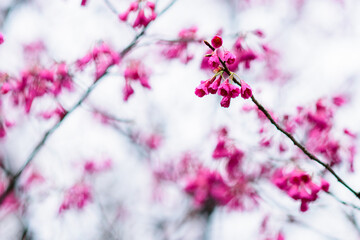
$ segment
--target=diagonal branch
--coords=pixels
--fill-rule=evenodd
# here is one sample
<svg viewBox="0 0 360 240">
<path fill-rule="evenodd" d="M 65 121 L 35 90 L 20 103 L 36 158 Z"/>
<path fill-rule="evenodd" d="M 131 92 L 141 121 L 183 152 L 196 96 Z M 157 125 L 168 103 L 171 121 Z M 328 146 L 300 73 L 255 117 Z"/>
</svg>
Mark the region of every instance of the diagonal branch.
<svg viewBox="0 0 360 240">
<path fill-rule="evenodd" d="M 292 141 L 292 143 L 300 149 L 307 157 L 321 165 L 334 176 L 337 180 L 339 182 L 347 189 L 359 199 L 360 199 L 360 193 L 357 192 L 352 188 L 334 171 L 330 165 L 322 161 L 316 156 L 306 149 L 306 147 L 296 140 L 292 134 L 288 132 L 279 125 L 261 103 L 258 102 L 254 96 L 253 94 L 251 98 L 252 101 L 257 107 L 276 128 L 288 138 Z M 229 75 L 231 75 L 231 73 L 226 64 L 226 63 L 219 58 L 219 60 L 223 67 L 225 72 Z M 204 42 L 211 50 L 215 51 L 215 49 L 209 42 L 205 41 Z M 241 87 L 241 83 L 234 77 L 233 80 L 235 83 Z"/>
</svg>

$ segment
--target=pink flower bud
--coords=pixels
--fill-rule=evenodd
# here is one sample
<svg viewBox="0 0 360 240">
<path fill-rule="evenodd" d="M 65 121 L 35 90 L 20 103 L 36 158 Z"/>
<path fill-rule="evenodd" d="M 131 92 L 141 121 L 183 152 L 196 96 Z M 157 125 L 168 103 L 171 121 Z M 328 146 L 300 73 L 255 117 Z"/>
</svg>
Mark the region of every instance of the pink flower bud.
<svg viewBox="0 0 360 240">
<path fill-rule="evenodd" d="M 219 36 L 217 35 L 213 37 L 211 41 L 212 46 L 215 48 L 220 48 L 222 46 L 223 42 L 222 38 Z"/>
<path fill-rule="evenodd" d="M 221 106 L 225 108 L 228 108 L 229 107 L 231 98 L 229 96 L 225 96 L 225 98 L 224 96 L 220 103 Z"/>
<path fill-rule="evenodd" d="M 138 8 L 138 1 L 135 1 L 131 3 L 128 10 L 129 12 L 132 11 L 136 11 Z"/>
<path fill-rule="evenodd" d="M 245 82 L 242 80 L 240 80 L 241 86 L 241 97 L 245 99 L 247 99 L 251 97 L 252 95 L 252 90 L 250 86 Z"/>
<path fill-rule="evenodd" d="M 307 201 L 302 201 L 301 204 L 300 209 L 302 212 L 306 212 L 308 209 L 309 208 L 308 203 Z"/>
<path fill-rule="evenodd" d="M 321 182 L 321 189 L 326 192 L 330 191 L 329 190 L 329 186 L 330 186 L 328 182 L 326 180 L 322 179 Z"/>
<path fill-rule="evenodd" d="M 128 17 L 129 13 L 130 12 L 126 11 L 125 12 L 118 15 L 119 20 L 124 21 L 126 21 Z"/>
<path fill-rule="evenodd" d="M 224 59 L 223 60 L 229 64 L 233 64 L 235 62 L 236 58 L 236 56 L 230 52 L 228 51 L 226 51 L 224 55 Z"/>
<path fill-rule="evenodd" d="M 146 3 L 147 8 L 148 7 L 152 10 L 156 9 L 155 8 L 155 3 L 149 1 L 147 2 Z"/>
<path fill-rule="evenodd" d="M 133 88 L 131 87 L 129 83 L 126 83 L 124 88 L 123 89 L 123 95 L 124 93 L 123 100 L 125 101 L 129 100 L 128 99 L 134 92 Z"/>
<path fill-rule="evenodd" d="M 214 94 L 217 92 L 221 82 L 221 76 L 219 76 L 218 79 L 217 79 L 210 85 L 208 89 L 209 93 Z"/>
</svg>

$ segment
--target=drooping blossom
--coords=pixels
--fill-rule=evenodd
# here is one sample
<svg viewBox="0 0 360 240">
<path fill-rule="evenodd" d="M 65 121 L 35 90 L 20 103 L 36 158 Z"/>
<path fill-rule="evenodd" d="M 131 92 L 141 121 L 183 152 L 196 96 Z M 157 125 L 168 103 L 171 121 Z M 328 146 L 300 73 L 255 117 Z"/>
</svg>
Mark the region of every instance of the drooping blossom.
<svg viewBox="0 0 360 240">
<path fill-rule="evenodd" d="M 211 171 L 208 169 L 200 169 L 197 173 L 195 177 L 188 180 L 185 188 L 185 192 L 193 196 L 194 203 L 196 207 L 204 207 L 204 205 L 210 202 L 215 202 L 215 204 L 222 206 L 226 205 L 232 198 L 229 186 L 225 183 L 223 179 L 219 173 L 215 171 Z"/>
<path fill-rule="evenodd" d="M 152 2 L 147 0 L 135 0 L 134 2 L 130 3 L 130 5 L 128 9 L 124 12 L 118 15 L 120 21 L 127 21 L 131 12 L 137 14 L 135 19 L 132 25 L 133 28 L 138 28 L 145 27 L 152 21 L 156 19 L 157 15 L 155 11 L 155 3 Z"/>
<path fill-rule="evenodd" d="M 129 63 L 124 72 L 125 84 L 123 91 L 124 96 L 123 98 L 126 102 L 129 98 L 134 92 L 133 88 L 131 87 L 131 83 L 134 82 L 139 82 L 144 88 L 151 89 L 151 87 L 149 83 L 149 74 L 150 76 L 149 70 L 147 70 L 143 64 L 138 60 L 134 60 Z"/>
<path fill-rule="evenodd" d="M 103 76 L 110 67 L 114 65 L 119 64 L 120 60 L 120 55 L 115 51 L 110 48 L 107 44 L 103 43 L 98 46 L 94 47 L 94 49 L 81 58 L 76 61 L 76 65 L 79 71 L 80 70 L 81 71 L 92 62 L 96 63 L 95 64 L 95 81 L 96 81 Z"/>
<path fill-rule="evenodd" d="M 241 86 L 241 97 L 245 99 L 247 99 L 251 97 L 252 95 L 252 91 L 251 87 L 245 82 L 246 81 L 240 80 Z"/>
<path fill-rule="evenodd" d="M 186 64 L 191 60 L 192 60 L 194 56 L 193 55 L 188 49 L 190 43 L 198 43 L 202 41 L 196 36 L 197 29 L 198 31 L 197 27 L 193 26 L 194 27 L 186 28 L 182 29 L 178 34 L 178 40 L 176 41 L 172 41 L 168 42 L 164 41 L 159 41 L 159 45 L 160 44 L 166 45 L 162 51 L 161 52 L 162 56 L 163 56 L 168 59 L 172 59 L 179 58 L 182 63 Z"/>
<path fill-rule="evenodd" d="M 303 212 L 307 211 L 309 203 L 314 201 L 318 199 L 318 194 L 321 190 L 327 192 L 329 189 L 329 183 L 325 179 L 321 179 L 320 185 L 315 184 L 312 180 L 311 176 L 305 172 L 299 169 L 295 169 L 289 172 L 286 172 L 282 169 L 277 169 L 274 173 L 272 178 L 272 182 L 279 188 L 284 191 L 292 198 L 301 202 L 300 210 Z"/>
<path fill-rule="evenodd" d="M 62 202 L 59 208 L 59 213 L 62 213 L 67 210 L 72 209 L 83 209 L 86 205 L 90 203 L 92 199 L 91 187 L 83 183 L 78 183 L 74 185 L 71 188 L 66 191 Z"/>
</svg>

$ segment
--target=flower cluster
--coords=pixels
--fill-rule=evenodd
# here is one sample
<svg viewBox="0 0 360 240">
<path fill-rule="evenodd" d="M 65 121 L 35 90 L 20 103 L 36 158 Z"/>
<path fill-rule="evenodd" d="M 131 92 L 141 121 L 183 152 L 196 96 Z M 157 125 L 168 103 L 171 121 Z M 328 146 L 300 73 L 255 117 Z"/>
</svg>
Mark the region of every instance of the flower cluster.
<svg viewBox="0 0 360 240">
<path fill-rule="evenodd" d="M 232 178 L 236 178 L 240 176 L 242 172 L 239 172 L 239 168 L 242 162 L 242 160 L 244 156 L 244 152 L 232 144 L 231 143 L 228 137 L 228 132 L 226 128 L 221 128 L 218 134 L 217 144 L 213 152 L 212 156 L 214 160 L 225 159 L 226 161 L 226 171 L 229 177 Z"/>
<path fill-rule="evenodd" d="M 228 64 L 233 64 L 236 60 L 236 56 L 229 51 L 221 48 L 223 41 L 221 37 L 217 35 L 213 37 L 213 38 L 211 41 L 212 46 L 215 48 L 215 52 L 214 50 L 211 54 L 209 54 L 208 64 L 212 67 L 210 68 L 214 69 L 218 68 L 221 64 L 220 60 Z"/>
<path fill-rule="evenodd" d="M 124 71 L 125 85 L 123 89 L 123 94 L 124 94 L 123 98 L 126 102 L 128 99 L 134 92 L 133 88 L 131 87 L 130 83 L 134 81 L 139 81 L 140 83 L 144 88 L 151 89 L 151 87 L 149 84 L 149 72 L 145 68 L 140 61 L 134 60 L 135 61 L 131 61 Z"/>
<path fill-rule="evenodd" d="M 242 98 L 247 99 L 252 96 L 252 90 L 250 86 L 245 82 L 241 79 L 241 89 L 238 87 L 230 83 L 230 79 L 226 78 L 222 83 L 222 76 L 216 76 L 216 75 L 210 79 L 201 82 L 199 86 L 195 89 L 195 93 L 198 97 L 202 97 L 209 94 L 217 94 L 223 97 L 220 103 L 222 107 L 228 108 L 230 106 L 230 102 L 231 98 L 237 98 L 240 94 Z"/>
<path fill-rule="evenodd" d="M 227 108 L 229 107 L 231 98 L 237 98 L 240 94 L 242 98 L 247 99 L 252 96 L 252 90 L 250 86 L 244 81 L 240 79 L 240 83 L 236 81 L 240 86 L 241 84 L 241 89 L 238 87 L 230 83 L 230 81 L 235 81 L 233 72 L 232 74 L 222 82 L 222 80 L 224 77 L 224 69 L 220 65 L 222 61 L 224 65 L 225 64 L 231 64 L 235 61 L 236 57 L 230 52 L 226 50 L 224 51 L 220 48 L 223 42 L 221 36 L 216 36 L 212 39 L 211 43 L 215 51 L 208 55 L 209 57 L 208 61 L 210 66 L 217 72 L 213 77 L 205 81 L 201 81 L 201 84 L 195 89 L 195 93 L 198 97 L 202 97 L 209 94 L 217 94 L 223 97 L 221 101 L 221 106 Z"/>
<path fill-rule="evenodd" d="M 183 29 L 179 32 L 178 37 L 179 38 L 177 41 L 165 42 L 167 45 L 165 49 L 161 52 L 164 57 L 168 59 L 173 59 L 178 58 L 185 64 L 192 60 L 194 56 L 190 53 L 187 51 L 189 43 L 192 42 L 200 42 L 196 35 L 197 29 L 198 31 L 197 27 L 192 27 L 184 29 Z"/>
<path fill-rule="evenodd" d="M 109 47 L 107 44 L 103 43 L 101 45 L 94 48 L 91 52 L 87 54 L 76 62 L 76 66 L 80 71 L 84 70 L 85 67 L 92 62 L 96 63 L 95 64 L 96 69 L 95 74 L 95 79 L 96 81 L 104 75 L 108 69 L 110 67 L 114 65 L 119 64 L 120 60 L 120 55 Z"/>
<path fill-rule="evenodd" d="M 309 203 L 315 201 L 318 197 L 318 193 L 322 190 L 326 192 L 329 190 L 329 184 L 326 180 L 322 179 L 320 185 L 315 184 L 307 173 L 299 169 L 295 169 L 290 172 L 286 173 L 283 169 L 278 169 L 273 173 L 272 181 L 277 187 L 286 192 L 289 196 L 295 200 L 300 200 L 301 202 L 300 210 L 303 212 L 307 211 Z"/>
<path fill-rule="evenodd" d="M 136 0 L 130 4 L 129 8 L 118 16 L 121 21 L 127 21 L 130 13 L 132 12 L 136 13 L 137 11 L 137 16 L 134 21 L 132 25 L 133 28 L 137 28 L 146 27 L 151 21 L 155 20 L 157 15 L 155 12 L 155 3 L 152 2 L 147 0 Z"/>
<path fill-rule="evenodd" d="M 61 213 L 68 209 L 73 208 L 81 209 L 85 207 L 91 200 L 92 199 L 92 195 L 91 190 L 89 186 L 82 183 L 78 183 L 73 186 L 69 189 L 67 191 L 65 194 L 63 201 L 60 207 L 59 208 L 59 213 Z"/>
<path fill-rule="evenodd" d="M 193 196 L 195 205 L 198 207 L 204 207 L 205 204 L 214 202 L 219 205 L 222 206 L 226 205 L 232 198 L 232 194 L 231 194 L 229 186 L 225 183 L 220 173 L 204 168 L 199 170 L 194 178 L 189 180 L 185 188 L 185 192 Z"/>
<path fill-rule="evenodd" d="M 61 92 L 64 87 L 69 90 L 73 90 L 73 82 L 67 67 L 66 63 L 60 63 L 49 69 L 37 67 L 30 69 L 25 70 L 21 73 L 21 77 L 18 79 L 11 78 L 7 78 L 5 82 L 4 81 L 0 88 L 0 93 L 3 94 L 11 93 L 13 101 L 15 105 L 24 104 L 26 113 L 29 113 L 33 102 L 36 98 L 44 96 L 46 94 L 50 94 L 54 96 L 58 96 Z"/>
</svg>

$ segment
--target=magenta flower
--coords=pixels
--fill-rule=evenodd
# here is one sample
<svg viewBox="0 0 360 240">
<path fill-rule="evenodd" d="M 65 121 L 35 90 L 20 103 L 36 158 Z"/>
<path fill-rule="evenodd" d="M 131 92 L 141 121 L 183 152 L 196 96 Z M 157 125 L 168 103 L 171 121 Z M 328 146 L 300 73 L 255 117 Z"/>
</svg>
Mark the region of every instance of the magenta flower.
<svg viewBox="0 0 360 240">
<path fill-rule="evenodd" d="M 222 107 L 227 108 L 229 107 L 230 103 L 231 97 L 227 96 L 224 96 L 221 101 L 220 104 Z"/>
<path fill-rule="evenodd" d="M 201 84 L 195 89 L 195 93 L 198 97 L 202 97 L 209 94 L 209 86 L 214 82 L 215 78 L 214 76 L 213 78 L 203 81 L 201 81 Z"/>
<path fill-rule="evenodd" d="M 92 199 L 91 187 L 82 183 L 77 183 L 79 184 L 76 184 L 66 191 L 63 201 L 59 209 L 59 213 L 63 213 L 62 212 L 71 208 L 83 209 Z"/>
<path fill-rule="evenodd" d="M 215 159 L 223 158 L 224 157 L 228 157 L 229 155 L 230 154 L 225 145 L 226 144 L 225 140 L 221 139 L 220 138 L 213 152 L 212 157 Z"/>
<path fill-rule="evenodd" d="M 233 64 L 236 60 L 236 56 L 229 51 L 225 51 L 223 59 L 223 61 L 227 62 L 229 64 Z"/>
<path fill-rule="evenodd" d="M 1 32 L 0 34 L 0 44 L 4 43 L 4 38 Z"/>
<path fill-rule="evenodd" d="M 295 200 L 300 200 L 301 202 L 300 211 L 304 212 L 308 210 L 308 204 L 318 199 L 318 194 L 321 190 L 328 191 L 329 187 L 329 183 L 323 179 L 321 181 L 321 187 L 313 182 L 310 175 L 298 169 L 294 169 L 294 170 L 288 173 L 284 173 L 283 169 L 279 169 L 275 171 L 275 172 L 272 178 L 272 182 L 279 188 L 286 192 L 289 196 Z"/>
<path fill-rule="evenodd" d="M 242 80 L 240 80 L 241 86 L 241 97 L 245 99 L 247 99 L 251 97 L 252 95 L 252 90 L 250 86 L 245 82 Z"/>
<path fill-rule="evenodd" d="M 222 38 L 219 36 L 217 35 L 213 37 L 211 41 L 212 46 L 215 48 L 220 48 L 222 46 L 223 42 Z"/>
<path fill-rule="evenodd" d="M 221 82 L 221 76 L 220 76 L 214 81 L 213 81 L 208 88 L 208 92 L 211 94 L 215 94 L 217 92 Z"/>
<path fill-rule="evenodd" d="M 133 88 L 132 88 L 128 82 L 127 80 L 123 89 L 123 95 L 124 93 L 123 100 L 125 101 L 129 100 L 128 99 L 134 92 Z"/>
<path fill-rule="evenodd" d="M 132 24 L 133 28 L 141 27 L 145 27 L 152 21 L 156 19 L 155 7 L 155 3 L 147 1 L 146 0 L 146 4 L 142 5 L 144 4 L 139 5 L 138 1 L 133 1 L 130 5 L 128 9 L 124 12 L 119 14 L 118 16 L 119 20 L 123 21 L 127 21 L 128 17 L 131 12 L 137 12 L 137 16 Z"/>
<path fill-rule="evenodd" d="M 218 58 L 217 54 L 214 54 L 214 52 L 210 58 L 209 56 L 208 63 L 213 69 L 217 68 L 220 64 L 219 58 Z"/>
<path fill-rule="evenodd" d="M 227 79 L 219 86 L 218 91 L 217 93 L 222 96 L 225 97 L 229 95 L 230 89 L 230 84 L 228 79 Z"/>
<path fill-rule="evenodd" d="M 218 94 L 224 97 L 229 96 L 227 97 L 234 98 L 238 96 L 239 96 L 240 92 L 240 88 L 237 87 L 229 83 L 229 79 L 227 79 L 219 86 L 218 90 Z"/>
</svg>

